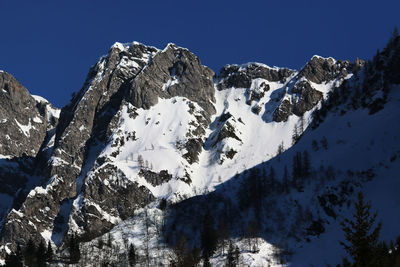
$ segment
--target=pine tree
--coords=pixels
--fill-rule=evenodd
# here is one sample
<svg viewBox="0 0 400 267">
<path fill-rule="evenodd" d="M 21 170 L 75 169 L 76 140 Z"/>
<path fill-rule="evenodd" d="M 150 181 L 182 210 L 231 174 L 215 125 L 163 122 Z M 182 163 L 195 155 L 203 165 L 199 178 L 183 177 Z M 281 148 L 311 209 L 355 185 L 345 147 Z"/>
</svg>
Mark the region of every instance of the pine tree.
<svg viewBox="0 0 400 267">
<path fill-rule="evenodd" d="M 24 251 L 24 256 L 25 264 L 28 266 L 34 266 L 35 263 L 36 265 L 36 247 L 32 239 L 29 239 Z"/>
<path fill-rule="evenodd" d="M 290 192 L 289 185 L 289 177 L 287 167 L 285 164 L 283 179 L 283 190 L 285 193 L 289 193 Z"/>
<path fill-rule="evenodd" d="M 293 158 L 292 175 L 292 183 L 295 188 L 300 192 L 304 191 L 303 190 L 303 180 L 304 174 L 303 176 L 304 171 L 303 170 L 302 155 L 300 152 L 296 152 L 296 153 Z"/>
<path fill-rule="evenodd" d="M 46 265 L 46 248 L 44 243 L 42 239 L 36 251 L 37 265 L 37 266 L 41 267 L 45 267 Z"/>
<path fill-rule="evenodd" d="M 240 254 L 240 252 L 238 246 L 235 246 L 234 256 L 235 260 L 235 261 L 238 267 L 240 264 L 239 260 Z"/>
<path fill-rule="evenodd" d="M 309 154 L 307 150 L 303 151 L 303 165 L 302 172 L 303 170 L 302 176 L 305 177 L 309 177 L 311 174 L 311 167 Z"/>
<path fill-rule="evenodd" d="M 203 229 L 201 239 L 202 248 L 203 252 L 203 258 L 206 259 L 212 256 L 216 249 L 218 240 L 218 236 L 217 233 L 214 228 L 214 219 L 209 210 L 207 210 L 203 220 Z"/>
<path fill-rule="evenodd" d="M 51 243 L 49 240 L 48 245 L 45 257 L 46 262 L 52 262 L 53 260 L 54 254 L 53 249 L 51 245 Z"/>
<path fill-rule="evenodd" d="M 321 146 L 326 150 L 328 149 L 328 142 L 326 137 L 324 136 L 323 136 L 320 142 L 321 142 Z"/>
<path fill-rule="evenodd" d="M 279 144 L 277 152 L 277 156 L 280 156 L 284 151 L 284 146 L 283 141 Z"/>
<path fill-rule="evenodd" d="M 319 149 L 318 142 L 314 139 L 312 142 L 312 148 L 314 151 L 318 151 Z"/>
<path fill-rule="evenodd" d="M 134 265 L 135 267 L 136 261 L 136 255 L 135 248 L 132 243 L 129 245 L 128 256 L 129 266 L 133 267 Z"/>
<path fill-rule="evenodd" d="M 250 221 L 247 226 L 246 230 L 246 234 L 248 239 L 249 251 L 253 252 L 251 253 L 256 253 L 258 250 L 258 237 L 260 230 L 259 232 L 259 227 L 255 221 Z"/>
<path fill-rule="evenodd" d="M 341 224 L 345 234 L 346 242 L 339 242 L 341 244 L 352 258 L 354 263 L 353 267 L 378 267 L 377 262 L 376 253 L 378 245 L 378 239 L 381 228 L 381 222 L 374 229 L 373 227 L 378 213 L 371 215 L 371 203 L 365 203 L 363 195 L 361 191 L 358 195 L 358 200 L 355 204 L 355 213 L 353 216 L 353 220 L 345 219 Z"/>
<path fill-rule="evenodd" d="M 228 267 L 236 267 L 237 265 L 237 263 L 235 255 L 235 248 L 231 240 L 229 242 L 229 246 L 227 255 L 226 262 L 225 266 Z"/>
<path fill-rule="evenodd" d="M 212 266 L 210 262 L 209 257 L 208 256 L 204 258 L 203 263 L 203 267 L 211 267 Z"/>
<path fill-rule="evenodd" d="M 226 225 L 224 220 L 220 218 L 218 226 L 218 231 L 219 239 L 221 250 L 222 255 L 224 255 L 225 251 L 226 240 L 229 238 L 229 231 Z"/>
<path fill-rule="evenodd" d="M 139 168 L 143 168 L 144 164 L 144 160 L 142 155 L 139 154 L 137 158 L 137 160 Z"/>
<path fill-rule="evenodd" d="M 301 115 L 299 123 L 298 132 L 299 136 L 301 136 L 303 134 L 304 130 L 304 115 L 305 114 Z"/>
<path fill-rule="evenodd" d="M 81 256 L 80 253 L 79 243 L 78 242 L 75 234 L 74 233 L 70 236 L 69 241 L 69 245 L 70 261 L 71 263 L 75 263 L 79 262 L 80 256 Z"/>
<path fill-rule="evenodd" d="M 21 263 L 21 267 L 23 264 L 22 265 L 23 261 L 23 256 L 21 248 L 21 247 L 18 243 L 17 248 L 16 253 L 15 253 L 17 261 L 17 263 Z M 18 265 L 19 264 L 15 265 L 18 266 Z"/>
<path fill-rule="evenodd" d="M 294 145 L 298 142 L 300 137 L 300 132 L 299 134 L 297 123 L 294 127 L 292 135 L 292 145 Z"/>
</svg>

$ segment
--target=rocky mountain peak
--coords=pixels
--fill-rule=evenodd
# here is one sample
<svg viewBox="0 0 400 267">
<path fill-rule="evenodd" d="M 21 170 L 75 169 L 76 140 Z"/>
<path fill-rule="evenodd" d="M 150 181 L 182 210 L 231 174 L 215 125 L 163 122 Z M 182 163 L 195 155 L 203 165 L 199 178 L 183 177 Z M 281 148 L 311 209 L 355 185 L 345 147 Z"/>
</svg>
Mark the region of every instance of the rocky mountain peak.
<svg viewBox="0 0 400 267">
<path fill-rule="evenodd" d="M 353 64 L 346 60 L 340 60 L 336 61 L 336 60 L 330 57 L 328 58 L 324 58 L 320 56 L 313 56 L 309 62 L 304 66 L 299 75 L 304 77 L 310 81 L 319 84 L 330 81 L 337 78 L 343 78 L 347 76 L 352 70 Z"/>
<path fill-rule="evenodd" d="M 47 113 L 47 104 L 38 102 L 30 94 L 27 89 L 18 82 L 11 74 L 1 71 L 0 74 L 0 126 L 0 155 L 7 157 L 36 156 L 46 136 L 47 130 L 49 125 L 49 121 L 53 120 L 54 126 L 57 118 L 53 119 L 51 113 Z"/>
<path fill-rule="evenodd" d="M 241 65 L 227 65 L 222 68 L 218 77 L 219 80 L 218 85 L 218 89 L 222 90 L 233 87 L 238 88 L 249 88 L 253 79 L 259 78 L 267 80 L 273 82 L 283 81 L 291 75 L 295 71 L 285 68 L 280 68 L 276 67 L 272 68 L 264 64 L 258 63 L 249 63 Z"/>
<path fill-rule="evenodd" d="M 147 109 L 154 105 L 158 102 L 158 98 L 170 98 L 176 96 L 186 97 L 191 100 L 196 102 L 207 112 L 205 117 L 209 119 L 210 115 L 214 114 L 215 110 L 213 104 L 214 100 L 214 87 L 213 80 L 214 72 L 207 67 L 202 65 L 198 57 L 197 57 L 187 49 L 179 47 L 174 44 L 168 44 L 165 49 L 155 54 L 151 61 L 139 75 L 133 79 L 127 92 L 127 101 L 139 108 L 143 108 Z"/>
<path fill-rule="evenodd" d="M 136 42 L 129 44 L 115 43 L 109 50 L 108 54 L 102 57 L 90 70 L 82 89 L 73 95 L 69 104 L 62 109 L 53 147 L 49 150 L 47 165 L 42 173 L 43 185 L 35 188 L 29 193 L 18 212 L 11 212 L 7 218 L 7 223 L 2 230 L 3 242 L 9 242 L 26 240 L 30 237 L 36 239 L 49 239 L 51 235 L 60 244 L 67 228 L 72 203 L 80 197 L 82 209 L 71 213 L 72 224 L 80 226 L 82 237 L 89 238 L 103 233 L 122 218 L 132 216 L 135 208 L 144 206 L 155 198 L 150 191 L 136 182 L 127 180 L 123 188 L 108 187 L 103 184 L 103 180 L 108 180 L 110 176 L 123 178 L 124 174 L 114 165 L 95 160 L 98 155 L 107 145 L 112 135 L 120 133 L 121 115 L 127 106 L 131 109 L 139 109 L 148 110 L 161 100 L 179 97 L 189 100 L 186 104 L 193 114 L 192 119 L 193 134 L 188 132 L 184 146 L 188 147 L 188 152 L 184 155 L 188 162 L 193 163 L 197 161 L 203 142 L 199 137 L 203 134 L 215 111 L 214 85 L 213 80 L 214 72 L 201 64 L 200 60 L 188 50 L 169 43 L 163 51 Z M 106 222 L 102 221 L 101 216 L 104 212 L 116 219 Z M 121 194 L 129 196 L 123 204 L 120 199 Z M 94 178 L 87 173 L 92 170 L 98 174 Z M 99 187 L 103 188 L 100 193 L 94 193 Z M 124 204 L 116 211 L 114 206 Z M 101 211 L 97 207 L 102 202 Z M 23 213 L 23 219 L 17 216 Z M 32 99 L 32 105 L 37 103 Z M 166 172 L 160 172 L 165 176 Z"/>
</svg>

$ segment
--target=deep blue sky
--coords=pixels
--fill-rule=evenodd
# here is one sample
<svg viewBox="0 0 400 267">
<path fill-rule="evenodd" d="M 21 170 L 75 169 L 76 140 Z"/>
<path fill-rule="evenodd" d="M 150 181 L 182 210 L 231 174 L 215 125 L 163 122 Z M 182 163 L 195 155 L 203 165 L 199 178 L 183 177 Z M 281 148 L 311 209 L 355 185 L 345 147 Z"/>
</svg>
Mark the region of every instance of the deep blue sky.
<svg viewBox="0 0 400 267">
<path fill-rule="evenodd" d="M 79 90 L 83 83 L 90 66 L 94 64 L 100 56 L 106 54 L 109 48 L 115 41 L 126 42 L 137 41 L 163 49 L 167 43 L 172 42 L 187 48 L 196 54 L 204 64 L 217 71 L 225 64 L 255 61 L 262 62 L 272 66 L 283 66 L 297 69 L 302 67 L 311 56 L 315 54 L 341 59 L 370 58 L 378 49 L 384 46 L 395 26 L 400 27 L 400 0 L 363 1 L 344 0 L 252 1 L 234 1 L 204 0 L 200 1 L 182 0 L 171 1 L 79 0 L 58 1 L 52 0 L 0 0 L 0 68 L 12 74 L 33 94 L 38 94 L 46 98 L 59 107 L 66 104 L 72 92 Z"/>
</svg>

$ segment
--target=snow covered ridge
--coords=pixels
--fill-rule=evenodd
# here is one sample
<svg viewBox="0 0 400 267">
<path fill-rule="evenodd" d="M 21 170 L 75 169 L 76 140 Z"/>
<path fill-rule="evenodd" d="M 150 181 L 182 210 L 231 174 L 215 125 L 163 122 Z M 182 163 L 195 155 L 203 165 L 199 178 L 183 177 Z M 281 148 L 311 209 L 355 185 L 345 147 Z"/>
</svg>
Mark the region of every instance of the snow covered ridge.
<svg viewBox="0 0 400 267">
<path fill-rule="evenodd" d="M 0 244 L 14 251 L 17 240 L 42 240 L 60 248 L 59 256 L 68 255 L 67 245 L 69 236 L 76 234 L 79 240 L 91 243 L 81 244 L 83 248 L 95 243 L 99 248 L 92 252 L 97 255 L 102 252 L 100 236 L 104 238 L 111 229 L 112 240 L 118 240 L 121 253 L 127 252 L 129 243 L 147 247 L 160 246 L 160 253 L 175 253 L 170 249 L 180 242 L 178 237 L 186 236 L 189 247 L 201 247 L 201 234 L 207 206 L 214 219 L 214 227 L 224 228 L 220 218 L 238 217 L 224 221 L 229 234 L 218 238 L 226 242 L 209 258 L 215 265 L 226 261 L 227 244 L 231 241 L 241 255 L 241 263 L 281 266 L 293 259 L 292 255 L 309 240 L 313 241 L 328 231 L 327 222 L 334 226 L 352 195 L 350 188 L 358 189 L 386 164 L 390 169 L 393 164 L 386 161 L 398 153 L 387 146 L 381 132 L 373 134 L 382 138 L 371 143 L 372 135 L 366 134 L 358 141 L 353 136 L 361 133 L 364 128 L 356 119 L 386 128 L 397 112 L 393 105 L 397 98 L 376 87 L 364 99 L 351 90 L 364 82 L 364 72 L 351 62 L 314 57 L 299 71 L 282 68 L 271 68 L 262 64 L 230 65 L 223 68 L 216 79 L 214 72 L 201 64 L 199 59 L 188 50 L 171 44 L 161 50 L 137 43 L 116 45 L 90 71 L 83 87 L 62 110 L 57 127 L 47 132 L 36 160 L 38 164 L 34 174 L 41 182 L 27 186 L 26 198 L 13 213 L 6 204 Z M 355 156 L 376 152 L 375 144 L 385 147 L 374 160 L 354 160 Z M 22 125 L 33 125 L 40 120 L 34 117 L 29 120 L 16 119 Z M 145 262 L 151 260 L 147 252 L 137 248 L 141 259 Z M 320 116 L 313 132 L 308 126 L 316 120 L 318 112 Z M 335 170 L 333 161 L 347 170 Z M 341 150 L 352 151 L 346 157 L 341 156 Z M 395 134 L 389 131 L 389 139 L 395 139 Z M 341 131 L 332 132 L 335 127 Z"/>
<path fill-rule="evenodd" d="M 128 182 L 146 188 L 153 197 L 165 197 L 175 199 L 182 195 L 188 196 L 198 194 L 199 190 L 212 190 L 219 183 L 245 168 L 253 166 L 273 156 L 281 143 L 290 147 L 290 131 L 298 119 L 295 116 L 290 124 L 282 124 L 283 138 L 269 143 L 268 148 L 258 152 L 254 151 L 254 142 L 263 136 L 254 136 L 250 129 L 265 126 L 265 131 L 274 135 L 274 131 L 266 130 L 274 125 L 268 123 L 275 105 L 268 105 L 273 102 L 278 103 L 283 95 L 277 95 L 275 91 L 282 91 L 288 80 L 271 81 L 255 76 L 249 88 L 237 89 L 236 88 L 203 98 L 192 98 L 191 93 L 183 90 L 171 98 L 171 94 L 178 88 L 198 87 L 185 80 L 185 71 L 190 61 L 197 60 L 189 51 L 170 44 L 163 51 L 151 49 L 137 43 L 127 45 L 117 44 L 112 47 L 119 50 L 118 55 L 111 51 L 109 56 L 102 58 L 94 69 L 95 73 L 89 76 L 87 85 L 71 103 L 72 121 L 65 122 L 66 117 L 61 119 L 61 125 L 68 125 L 60 135 L 58 140 L 50 139 L 52 144 L 60 143 L 56 149 L 47 149 L 52 153 L 49 158 L 57 159 L 48 162 L 53 170 L 51 174 L 54 178 L 43 191 L 39 187 L 35 191 L 46 197 L 50 191 L 57 191 L 62 189 L 68 178 L 57 174 L 58 168 L 70 168 L 72 178 L 77 170 L 86 169 L 80 176 L 87 184 L 91 183 L 90 174 L 104 167 L 95 159 L 105 157 L 107 161 L 114 162 L 113 156 L 117 155 L 115 164 L 108 163 L 107 168 L 115 168 L 122 176 L 110 181 L 103 179 L 104 186 L 112 190 L 123 185 L 118 180 L 126 177 Z M 106 106 L 111 96 L 119 87 L 105 88 L 104 84 L 123 84 L 119 77 L 129 77 L 140 74 L 133 82 L 130 93 L 141 87 L 138 79 L 155 74 L 152 63 L 158 58 L 171 61 L 171 66 L 165 67 L 169 75 L 153 85 L 157 87 L 158 100 L 143 105 L 145 111 L 152 106 L 156 107 L 154 113 L 145 115 L 141 120 L 142 109 L 137 109 L 138 115 L 124 115 L 124 105 L 120 106 L 121 113 L 116 113 L 115 120 L 120 121 L 119 126 L 111 128 L 107 135 L 116 139 L 105 142 L 106 146 L 94 155 L 92 166 L 84 161 L 84 155 L 74 153 L 84 146 L 91 130 L 99 126 L 81 123 L 90 113 L 91 100 L 98 99 L 98 111 Z M 174 178 L 163 184 L 154 186 L 138 174 L 141 167 L 137 160 L 140 154 L 147 168 L 154 166 L 148 170 L 157 174 L 165 171 Z M 159 160 L 148 152 L 153 151 L 163 155 L 162 150 L 169 153 L 176 150 L 177 155 L 161 157 L 172 159 L 169 163 Z M 211 119 L 217 127 L 212 126 L 207 130 L 207 122 L 203 121 L 204 112 L 209 113 L 217 111 Z M 206 77 L 214 91 L 212 79 L 213 72 L 200 68 L 197 73 Z M 163 136 L 140 134 L 139 129 L 155 130 L 154 134 L 161 134 L 158 127 L 165 128 Z M 254 157 L 249 163 L 241 164 L 241 159 L 247 157 L 251 150 Z M 96 201 L 89 200 L 82 202 L 99 210 Z M 190 115 L 187 120 L 184 116 L 179 121 L 168 114 Z M 164 143 L 158 146 L 154 140 L 158 140 L 164 136 L 168 136 Z M 119 135 L 120 128 L 128 122 L 130 126 Z M 117 149 L 104 154 L 106 148 L 113 145 Z M 118 218 L 110 206 L 106 213 Z M 39 195 L 31 193 L 28 201 L 33 201 Z M 152 99 L 144 95 L 140 100 L 145 103 Z M 170 98 L 169 107 L 164 107 L 163 100 Z M 87 195 L 87 192 L 78 192 L 75 197 Z M 183 131 L 179 133 L 170 131 L 181 127 Z M 136 101 L 136 96 L 132 95 L 133 100 L 128 98 L 128 102 Z M 250 64 L 259 68 L 265 68 L 260 64 Z M 134 147 L 125 147 L 131 142 L 135 143 Z M 229 113 L 230 117 L 226 120 L 220 120 Z M 75 224 L 76 219 L 70 218 L 71 225 Z M 103 111 L 96 116 L 100 117 L 107 113 Z M 183 96 L 184 100 L 177 98 L 179 94 Z M 63 192 L 72 192 L 64 187 Z M 35 97 L 37 101 L 44 102 L 42 99 Z M 176 120 L 180 125 L 173 126 Z M 71 150 L 70 144 L 77 148 Z M 135 106 L 141 102 L 132 102 Z M 125 54 L 129 50 L 132 55 Z M 113 81 L 105 83 L 105 79 Z M 202 144 L 207 141 L 203 149 Z M 251 68 L 249 63 L 246 69 Z M 129 107 L 130 110 L 138 107 Z M 88 151 L 94 150 L 89 147 Z"/>
</svg>

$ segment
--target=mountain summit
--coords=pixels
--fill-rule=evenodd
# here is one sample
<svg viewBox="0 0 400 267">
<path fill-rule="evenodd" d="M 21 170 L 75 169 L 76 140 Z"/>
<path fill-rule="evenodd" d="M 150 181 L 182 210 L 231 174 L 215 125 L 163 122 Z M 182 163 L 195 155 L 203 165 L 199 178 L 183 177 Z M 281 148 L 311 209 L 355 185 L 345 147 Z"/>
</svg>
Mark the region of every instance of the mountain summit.
<svg viewBox="0 0 400 267">
<path fill-rule="evenodd" d="M 4 257 L 19 246 L 25 247 L 29 241 L 48 243 L 56 248 L 60 261 L 68 253 L 71 237 L 79 241 L 83 250 L 102 240 L 103 235 L 113 236 L 116 243 L 124 241 L 143 248 L 137 251 L 148 264 L 155 263 L 156 254 L 149 255 L 149 248 L 163 245 L 176 246 L 180 234 L 187 236 L 189 247 L 201 247 L 199 224 L 208 210 L 215 219 L 215 228 L 225 219 L 227 235 L 239 246 L 244 262 L 281 265 L 272 251 L 286 249 L 276 240 L 288 234 L 293 224 L 287 221 L 278 230 L 276 221 L 260 208 L 272 205 L 271 214 L 281 213 L 297 222 L 300 232 L 289 235 L 286 250 L 291 250 L 326 232 L 330 223 L 335 224 L 344 203 L 352 199 L 352 191 L 334 190 L 337 186 L 359 187 L 380 173 L 379 162 L 392 168 L 383 158 L 396 157 L 400 150 L 396 144 L 389 149 L 380 133 L 363 138 L 352 136 L 366 130 L 359 120 L 379 125 L 389 138 L 397 138 L 391 119 L 399 111 L 393 103 L 397 102 L 398 66 L 399 41 L 397 36 L 385 51 L 380 52 L 372 62 L 357 59 L 354 63 L 314 55 L 301 70 L 273 67 L 258 63 L 224 66 L 217 75 L 187 49 L 169 43 L 163 50 L 135 42 L 128 44 L 115 43 L 110 49 L 90 70 L 83 86 L 60 111 L 42 98 L 32 95 L 8 73 L 0 72 L 0 113 L 1 117 L 0 156 L 0 252 Z M 249 237 L 256 239 L 262 236 L 265 247 L 251 253 L 242 248 L 240 238 L 244 225 L 255 226 Z M 378 144 L 384 148 L 373 161 L 352 166 L 344 162 L 364 152 L 364 144 L 372 152 Z M 359 178 L 358 184 L 343 173 L 350 171 Z M 211 260 L 216 264 L 224 258 L 224 252 Z M 298 209 L 313 210 L 305 217 Z M 102 254 L 99 245 L 91 256 Z M 323 173 L 330 182 L 321 184 Z M 238 218 L 223 213 L 236 211 Z M 157 226 L 162 217 L 163 227 Z M 346 150 L 347 156 L 338 156 Z"/>
</svg>

